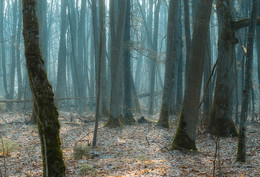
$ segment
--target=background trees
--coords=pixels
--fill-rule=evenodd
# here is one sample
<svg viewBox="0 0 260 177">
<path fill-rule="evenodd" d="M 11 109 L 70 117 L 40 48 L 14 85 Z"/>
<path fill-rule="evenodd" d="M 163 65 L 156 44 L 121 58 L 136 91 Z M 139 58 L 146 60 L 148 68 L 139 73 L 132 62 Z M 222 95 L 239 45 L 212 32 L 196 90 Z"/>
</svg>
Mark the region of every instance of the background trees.
<svg viewBox="0 0 260 177">
<path fill-rule="evenodd" d="M 158 126 L 169 128 L 177 125 L 176 117 L 181 116 L 171 149 L 196 149 L 195 143 L 197 127 L 202 116 L 205 129 L 213 135 L 222 136 L 237 136 L 236 127 L 239 123 L 238 114 L 246 108 L 250 111 L 242 119 L 243 126 L 246 119 L 258 122 L 259 102 L 259 59 L 255 56 L 260 54 L 260 43 L 257 35 L 255 49 L 253 44 L 247 45 L 252 34 L 248 36 L 252 11 L 250 2 L 244 0 L 240 1 L 220 0 L 214 2 L 207 0 L 164 1 L 160 0 L 113 0 L 109 1 L 103 0 L 46 0 L 42 1 L 38 0 L 37 11 L 39 22 L 39 42 L 45 63 L 44 69 L 48 76 L 48 80 L 53 87 L 46 90 L 49 101 L 55 100 L 60 111 L 79 113 L 81 120 L 87 114 L 93 114 L 105 120 L 108 127 L 113 128 L 129 124 L 135 124 L 135 120 L 143 116 L 156 122 Z M 35 93 L 31 94 L 29 90 L 29 78 L 26 69 L 24 51 L 24 39 L 21 35 L 22 25 L 22 5 L 20 0 L 1 0 L 0 5 L 0 94 L 6 100 L 8 111 L 24 110 L 29 111 L 34 110 L 35 119 L 38 115 L 38 102 L 28 103 L 31 99 L 37 102 Z M 251 49 L 256 51 L 252 58 L 252 67 L 250 70 L 248 62 Z M 249 102 L 243 101 L 245 88 L 249 89 L 246 94 Z M 260 23 L 259 16 L 255 21 L 257 27 Z M 17 105 L 17 100 L 23 101 Z M 96 131 L 99 126 L 97 120 Z M 55 93 L 54 99 L 51 92 Z M 55 112 L 55 108 L 49 108 Z"/>
</svg>

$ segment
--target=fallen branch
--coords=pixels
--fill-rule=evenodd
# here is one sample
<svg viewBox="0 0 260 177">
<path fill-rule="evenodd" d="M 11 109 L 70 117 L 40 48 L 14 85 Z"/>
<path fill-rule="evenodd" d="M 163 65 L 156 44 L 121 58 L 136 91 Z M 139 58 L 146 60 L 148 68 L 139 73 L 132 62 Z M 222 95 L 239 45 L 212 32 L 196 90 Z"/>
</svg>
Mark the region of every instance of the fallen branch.
<svg viewBox="0 0 260 177">
<path fill-rule="evenodd" d="M 83 100 L 92 99 L 96 97 L 88 97 L 84 98 L 76 97 L 72 97 L 70 98 L 55 98 L 56 101 L 67 100 Z M 0 103 L 13 103 L 28 102 L 33 102 L 33 100 L 0 100 Z"/>
</svg>

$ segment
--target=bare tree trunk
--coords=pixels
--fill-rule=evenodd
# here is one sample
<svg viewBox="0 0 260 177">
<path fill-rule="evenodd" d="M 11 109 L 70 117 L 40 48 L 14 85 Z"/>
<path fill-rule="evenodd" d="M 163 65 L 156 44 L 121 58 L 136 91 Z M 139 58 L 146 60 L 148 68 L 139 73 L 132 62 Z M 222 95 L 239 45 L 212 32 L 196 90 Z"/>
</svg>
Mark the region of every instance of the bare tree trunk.
<svg viewBox="0 0 260 177">
<path fill-rule="evenodd" d="M 196 138 L 196 133 L 198 121 L 198 111 L 200 95 L 204 60 L 207 41 L 211 11 L 212 7 L 213 0 L 199 0 L 198 9 L 202 9 L 204 10 L 199 10 L 196 14 L 192 41 L 191 45 L 190 64 L 190 68 L 187 77 L 187 81 L 184 94 L 184 98 L 178 126 L 174 139 L 172 143 L 171 150 L 178 149 L 186 149 L 191 150 L 189 149 L 197 150 L 195 142 Z"/>
<path fill-rule="evenodd" d="M 130 53 L 130 17 L 131 7 L 130 0 L 127 0 L 125 21 L 124 38 L 124 97 L 125 113 L 123 121 L 122 119 L 123 124 L 125 124 L 130 125 L 135 123 L 135 119 L 133 117 L 133 112 L 132 114 L 133 109 L 132 104 L 132 96 L 131 92 L 133 85 L 132 87 L 131 79 L 132 75 L 131 71 L 130 58 L 131 60 Z"/>
<path fill-rule="evenodd" d="M 230 6 L 227 6 L 228 2 L 226 0 L 222 1 L 223 0 L 218 0 L 217 12 L 218 18 L 219 33 L 218 46 L 218 54 L 217 77 L 214 97 L 210 114 L 208 128 L 211 134 L 222 136 L 228 136 L 230 135 L 237 136 L 237 131 L 235 125 L 230 117 L 230 113 L 232 113 L 231 98 L 233 86 L 236 83 L 232 80 L 234 79 L 234 74 L 232 69 L 234 65 L 234 54 L 235 45 L 238 41 L 235 35 L 235 30 L 231 28 L 232 22 L 233 22 L 230 9 Z"/>
<path fill-rule="evenodd" d="M 240 119 L 240 126 L 238 140 L 238 144 L 236 161 L 241 162 L 245 162 L 246 160 L 246 127 L 245 123 L 247 119 L 248 107 L 249 99 L 250 87 L 252 87 L 252 74 L 253 54 L 253 50 L 255 34 L 256 24 L 257 10 L 257 0 L 253 0 L 252 7 L 252 11 L 251 20 L 248 33 L 248 38 L 246 59 L 245 81 L 245 85 L 243 89 L 242 105 Z"/>
<path fill-rule="evenodd" d="M 5 42 L 1 43 L 1 52 L 2 66 L 3 80 L 3 84 L 5 96 L 5 99 L 9 94 L 7 86 L 7 82 L 6 59 L 5 47 L 5 43 L 3 43 Z M 0 40 L 2 41 L 6 40 L 4 38 L 4 13 L 5 1 L 1 0 L 3 1 L 0 1 Z"/>
<path fill-rule="evenodd" d="M 66 11 L 67 7 L 66 0 L 62 0 L 64 1 L 61 1 L 61 12 L 60 37 L 59 49 L 58 56 L 58 66 L 57 77 L 56 96 L 58 98 L 64 98 L 66 95 L 66 84 L 67 86 L 66 79 L 66 63 L 67 58 L 66 51 Z"/>
<path fill-rule="evenodd" d="M 120 77 L 122 76 L 120 72 L 120 68 L 122 63 L 122 46 L 124 29 L 126 6 L 126 1 L 121 2 L 119 3 L 118 1 L 114 0 L 110 0 L 110 22 L 111 44 L 111 90 L 110 111 L 110 115 L 106 125 L 107 126 L 112 128 L 122 126 L 122 124 L 120 120 L 120 102 L 123 100 L 119 100 L 121 91 L 120 90 L 120 81 L 121 81 Z"/>
<path fill-rule="evenodd" d="M 44 61 L 42 57 L 39 42 L 39 35 L 38 20 L 36 14 L 36 0 L 23 0 L 23 31 L 25 50 L 26 63 L 28 71 L 30 85 L 37 110 L 36 110 L 39 135 L 40 136 L 43 164 L 43 176 L 49 177 L 50 176 L 65 176 L 65 166 L 62 153 L 61 146 L 59 128 L 60 130 L 60 124 L 58 118 L 59 115 L 56 107 L 54 103 L 54 95 L 52 89 L 52 87 L 49 82 L 44 67 Z"/>
<path fill-rule="evenodd" d="M 178 7 L 178 0 L 171 0 L 169 6 L 168 20 L 167 35 L 167 41 L 166 58 L 165 69 L 164 88 L 162 102 L 162 104 L 160 112 L 160 117 L 157 123 L 157 126 L 169 128 L 169 104 L 172 97 L 170 96 L 172 91 L 174 75 L 174 70 L 173 72 L 174 64 L 174 60 L 176 56 L 176 53 L 174 53 L 174 46 L 176 47 L 174 43 L 174 32 L 176 28 L 176 22 L 177 16 L 176 12 Z"/>
</svg>

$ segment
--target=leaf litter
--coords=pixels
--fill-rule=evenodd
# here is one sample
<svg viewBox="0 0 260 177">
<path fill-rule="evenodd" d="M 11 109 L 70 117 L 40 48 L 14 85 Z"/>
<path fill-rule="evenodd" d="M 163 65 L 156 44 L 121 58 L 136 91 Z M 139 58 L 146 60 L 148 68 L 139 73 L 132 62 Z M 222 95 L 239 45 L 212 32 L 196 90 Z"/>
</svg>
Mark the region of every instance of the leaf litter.
<svg viewBox="0 0 260 177">
<path fill-rule="evenodd" d="M 131 126 L 126 126 L 121 129 L 111 129 L 104 127 L 105 121 L 101 120 L 99 124 L 97 147 L 91 148 L 91 156 L 83 156 L 78 159 L 73 158 L 73 154 L 76 146 L 80 144 L 87 146 L 91 143 L 93 137 L 94 125 L 94 115 L 86 115 L 80 118 L 75 114 L 62 112 L 60 116 L 61 130 L 62 148 L 67 169 L 67 176 L 213 176 L 213 167 L 216 141 L 216 137 L 212 136 L 206 132 L 203 132 L 197 136 L 196 144 L 199 151 L 168 151 L 175 132 L 177 124 L 177 118 L 173 121 L 171 129 L 162 129 L 155 127 L 155 123 L 138 124 Z M 42 168 L 40 142 L 38 137 L 37 126 L 23 124 L 25 119 L 28 119 L 29 114 L 4 113 L 6 114 L 0 114 L 1 118 L 0 123 L 2 137 L 16 145 L 10 152 L 0 152 L 0 168 L 3 175 L 5 171 L 8 176 L 16 177 L 31 176 L 35 177 L 42 176 Z M 216 159 L 216 176 L 260 176 L 260 135 L 259 131 L 260 127 L 260 123 L 249 123 L 247 131 L 247 162 L 243 164 L 241 163 L 235 163 L 237 144 L 237 138 L 220 138 L 219 141 L 220 146 L 218 155 Z M 152 118 L 158 120 L 158 114 Z"/>
</svg>

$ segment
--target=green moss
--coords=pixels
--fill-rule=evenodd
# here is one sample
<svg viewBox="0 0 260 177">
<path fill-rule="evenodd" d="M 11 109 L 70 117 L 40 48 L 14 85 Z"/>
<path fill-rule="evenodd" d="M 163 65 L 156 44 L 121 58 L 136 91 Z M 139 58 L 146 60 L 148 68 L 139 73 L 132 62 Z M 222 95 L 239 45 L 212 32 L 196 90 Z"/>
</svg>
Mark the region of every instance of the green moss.
<svg viewBox="0 0 260 177">
<path fill-rule="evenodd" d="M 125 117 L 122 115 L 121 117 L 120 115 L 120 120 L 123 125 L 135 125 L 136 123 L 135 119 L 132 117 Z"/>
<path fill-rule="evenodd" d="M 123 125 L 121 121 L 120 122 L 120 117 L 116 118 L 115 118 L 111 115 L 110 115 L 108 120 L 106 124 L 105 123 L 105 127 L 114 128 L 118 128 L 119 126 L 119 128 L 123 127 Z"/>
<path fill-rule="evenodd" d="M 195 141 L 190 138 L 185 131 L 187 123 L 186 122 L 185 117 L 182 110 L 180 117 L 179 122 L 175 135 L 174 139 L 170 148 L 170 150 L 197 150 L 196 146 Z"/>
<path fill-rule="evenodd" d="M 214 115 L 211 115 L 208 126 L 208 131 L 209 129 L 210 134 L 215 135 L 222 137 L 226 137 L 230 136 L 237 137 L 238 135 L 238 131 L 235 124 L 232 120 L 225 118 L 215 118 Z"/>
</svg>

